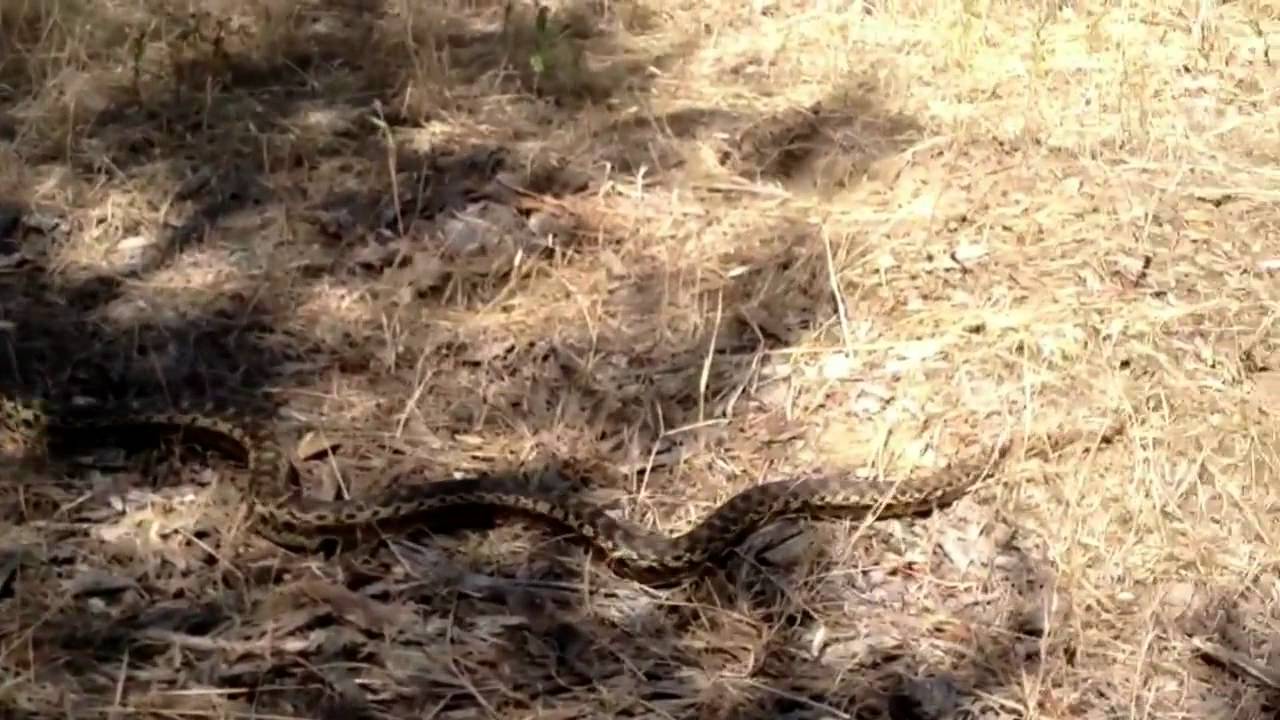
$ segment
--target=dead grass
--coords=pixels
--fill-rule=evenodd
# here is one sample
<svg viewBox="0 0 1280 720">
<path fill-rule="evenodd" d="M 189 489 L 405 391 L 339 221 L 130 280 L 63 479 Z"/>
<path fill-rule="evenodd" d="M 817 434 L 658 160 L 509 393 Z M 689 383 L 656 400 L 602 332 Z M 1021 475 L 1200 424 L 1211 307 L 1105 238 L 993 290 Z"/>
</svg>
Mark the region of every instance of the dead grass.
<svg viewBox="0 0 1280 720">
<path fill-rule="evenodd" d="M 409 468 L 434 477 L 566 458 L 605 470 L 584 491 L 641 522 L 675 533 L 744 485 L 794 472 L 914 474 L 981 452 L 1002 429 L 1038 437 L 1122 418 L 1128 430 L 1114 446 L 1083 442 L 1051 461 L 1017 460 L 973 496 L 926 520 L 872 524 L 784 522 L 756 534 L 726 568 L 688 586 L 659 591 L 620 580 L 589 559 L 584 545 L 529 523 L 398 538 L 382 548 L 328 560 L 283 554 L 244 531 L 214 475 L 190 473 L 150 490 L 126 474 L 12 472 L 0 498 L 0 705 L 6 717 L 379 717 L 928 718 L 1261 717 L 1280 706 L 1267 680 L 1280 613 L 1275 606 L 1277 341 L 1280 159 L 1280 7 L 1272 3 L 851 3 L 790 1 L 555 5 L 542 31 L 531 7 L 474 2 L 220 0 L 196 24 L 183 3 L 154 0 L 0 0 L 0 215 L 6 391 L 22 397 L 66 377 L 100 395 L 229 395 L 259 420 L 320 429 L 338 451 L 304 467 L 313 493 L 369 495 Z"/>
</svg>

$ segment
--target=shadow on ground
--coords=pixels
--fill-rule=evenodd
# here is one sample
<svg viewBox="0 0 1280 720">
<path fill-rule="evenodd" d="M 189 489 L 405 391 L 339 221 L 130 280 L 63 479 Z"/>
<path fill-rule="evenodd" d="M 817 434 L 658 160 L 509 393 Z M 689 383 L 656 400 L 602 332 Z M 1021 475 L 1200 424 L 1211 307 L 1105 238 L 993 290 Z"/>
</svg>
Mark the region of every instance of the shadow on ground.
<svg viewBox="0 0 1280 720">
<path fill-rule="evenodd" d="M 462 561 L 428 544 L 392 543 L 405 574 L 397 575 L 344 558 L 328 568 L 206 561 L 203 568 L 158 568 L 134 578 L 77 575 L 77 597 L 98 607 L 92 616 L 68 604 L 23 608 L 30 617 L 29 650 L 7 663 L 35 675 L 40 684 L 11 683 L 4 700 L 30 712 L 33 707 L 85 713 L 122 691 L 130 709 L 165 713 L 199 708 L 319 717 L 379 717 L 390 712 L 452 717 L 476 711 L 527 713 L 547 709 L 622 717 L 737 718 L 943 718 L 965 705 L 980 710 L 987 697 L 1004 697 L 1050 655 L 1056 663 L 1076 651 L 1045 635 L 1051 579 L 1044 571 L 1007 562 L 1002 570 L 948 568 L 933 562 L 939 575 L 903 558 L 890 533 L 875 537 L 878 570 L 856 573 L 823 564 L 802 578 L 737 562 L 697 583 L 696 601 L 605 583 L 586 600 L 579 582 L 550 578 L 535 564 L 504 573 L 479 573 L 480 555 Z M 74 559 L 48 556 L 4 584 L 20 591 L 38 586 L 24 572 L 49 582 Z M 965 589 L 948 606 L 927 608 L 932 621 L 921 623 L 921 584 L 934 582 Z M 831 636 L 814 613 L 838 612 L 858 619 Z M 226 688 L 202 699 L 155 690 L 161 686 Z M 11 615 L 23 596 L 6 593 Z M 274 575 L 273 589 L 256 585 Z"/>
</svg>

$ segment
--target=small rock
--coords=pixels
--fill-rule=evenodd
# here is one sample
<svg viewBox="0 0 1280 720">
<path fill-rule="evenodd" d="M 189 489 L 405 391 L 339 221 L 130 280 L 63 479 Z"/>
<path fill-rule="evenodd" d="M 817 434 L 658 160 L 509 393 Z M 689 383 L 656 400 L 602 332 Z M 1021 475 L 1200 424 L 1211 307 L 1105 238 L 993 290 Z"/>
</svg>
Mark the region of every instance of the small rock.
<svg viewBox="0 0 1280 720">
<path fill-rule="evenodd" d="M 112 251 L 112 259 L 118 269 L 126 271 L 143 267 L 158 256 L 161 251 L 155 237 L 143 235 L 134 235 L 118 241 Z"/>
<path fill-rule="evenodd" d="M 961 245 L 955 248 L 952 252 L 952 259 L 962 265 L 971 263 L 984 257 L 989 253 L 988 248 L 984 245 Z"/>
</svg>

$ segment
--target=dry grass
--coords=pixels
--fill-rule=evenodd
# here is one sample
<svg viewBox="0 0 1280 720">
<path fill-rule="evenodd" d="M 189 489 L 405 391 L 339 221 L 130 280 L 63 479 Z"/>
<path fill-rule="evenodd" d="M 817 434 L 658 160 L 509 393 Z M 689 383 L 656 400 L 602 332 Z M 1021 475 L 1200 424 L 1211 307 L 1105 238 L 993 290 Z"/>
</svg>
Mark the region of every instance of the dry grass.
<svg viewBox="0 0 1280 720">
<path fill-rule="evenodd" d="M 176 0 L 0 0 L 0 236 L 7 393 L 69 376 L 94 392 L 247 397 L 242 413 L 323 430 L 338 452 L 304 467 L 313 493 L 371 494 L 405 468 L 436 476 L 568 458 L 606 469 L 587 491 L 641 522 L 675 533 L 737 488 L 793 472 L 916 474 L 978 452 L 1003 430 L 1039 437 L 1122 418 L 1127 432 L 1110 447 L 1084 441 L 1050 462 L 1019 459 L 966 500 L 923 521 L 776 525 L 756 535 L 725 568 L 678 589 L 654 590 L 611 576 L 579 543 L 531 522 L 431 535 L 420 531 L 335 560 L 283 554 L 246 532 L 208 474 L 148 489 L 125 475 L 16 473 L 0 489 L 0 707 L 5 717 L 376 717 L 939 718 L 1261 717 L 1280 708 L 1267 666 L 1276 651 L 1276 406 L 1280 401 L 1277 268 L 1280 257 L 1280 5 L 1264 2 L 1029 3 L 640 2 L 555 5 L 540 39 L 532 9 L 487 2 L 218 0 L 197 27 Z"/>
</svg>

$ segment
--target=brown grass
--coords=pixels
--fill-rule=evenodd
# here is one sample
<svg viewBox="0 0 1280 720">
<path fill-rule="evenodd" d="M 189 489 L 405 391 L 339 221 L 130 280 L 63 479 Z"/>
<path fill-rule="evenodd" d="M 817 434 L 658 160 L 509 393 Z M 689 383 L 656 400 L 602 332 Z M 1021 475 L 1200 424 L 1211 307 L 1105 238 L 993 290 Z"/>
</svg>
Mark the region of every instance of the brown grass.
<svg viewBox="0 0 1280 720">
<path fill-rule="evenodd" d="M 163 0 L 0 0 L 0 243 L 5 392 L 25 400 L 41 382 L 100 395 L 228 396 L 249 419 L 323 434 L 337 450 L 303 466 L 312 493 L 370 495 L 404 469 L 435 477 L 567 458 L 603 470 L 584 491 L 642 523 L 676 533 L 739 487 L 797 472 L 915 475 L 982 451 L 1003 430 L 1037 437 L 1123 419 L 1126 435 L 1109 447 L 1083 441 L 1051 462 L 1020 458 L 964 501 L 923 521 L 780 523 L 755 535 L 725 567 L 680 588 L 655 590 L 613 576 L 577 542 L 534 523 L 394 536 L 379 548 L 329 559 L 283 553 L 241 529 L 219 468 L 148 488 L 133 474 L 15 468 L 0 490 L 0 714 L 5 717 L 908 718 L 1262 717 L 1280 706 L 1267 674 L 1277 630 L 1276 494 L 1280 227 L 1280 4 L 1046 2 L 591 2 L 554 4 L 541 40 L 531 6 L 485 2 L 223 0 L 192 5 Z"/>
</svg>

